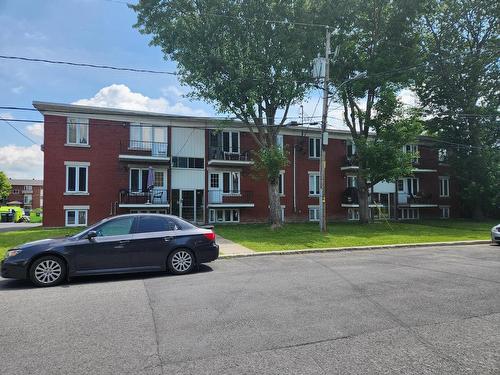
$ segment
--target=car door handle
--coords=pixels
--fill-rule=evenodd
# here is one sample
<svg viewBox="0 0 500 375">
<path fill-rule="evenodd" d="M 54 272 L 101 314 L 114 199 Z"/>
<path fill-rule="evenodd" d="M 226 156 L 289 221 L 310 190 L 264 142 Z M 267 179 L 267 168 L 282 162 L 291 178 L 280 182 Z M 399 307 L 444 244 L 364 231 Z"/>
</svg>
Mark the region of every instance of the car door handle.
<svg viewBox="0 0 500 375">
<path fill-rule="evenodd" d="M 167 242 L 171 241 L 173 238 L 172 236 L 166 236 L 165 238 L 164 236 L 164 241 Z"/>
<path fill-rule="evenodd" d="M 118 245 L 114 246 L 115 249 L 119 249 L 124 248 L 124 245 L 131 242 L 129 241 L 131 240 L 122 240 L 118 242 Z"/>
</svg>

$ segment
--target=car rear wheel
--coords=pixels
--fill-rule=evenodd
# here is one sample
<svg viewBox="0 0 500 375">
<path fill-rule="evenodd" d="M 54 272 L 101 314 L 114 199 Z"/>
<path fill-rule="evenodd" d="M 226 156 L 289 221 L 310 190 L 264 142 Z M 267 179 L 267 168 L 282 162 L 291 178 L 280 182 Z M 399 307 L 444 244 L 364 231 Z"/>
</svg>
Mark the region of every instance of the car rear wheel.
<svg viewBox="0 0 500 375">
<path fill-rule="evenodd" d="M 193 253 L 190 250 L 181 248 L 182 249 L 177 249 L 172 252 L 169 257 L 167 261 L 167 265 L 170 272 L 174 274 L 185 274 L 190 272 L 194 269 L 195 265 L 195 261 Z"/>
<path fill-rule="evenodd" d="M 35 286 L 45 287 L 54 286 L 60 284 L 64 279 L 66 275 L 66 267 L 64 263 L 60 258 L 53 256 L 45 256 L 38 259 L 31 265 L 30 270 L 30 279 Z"/>
</svg>

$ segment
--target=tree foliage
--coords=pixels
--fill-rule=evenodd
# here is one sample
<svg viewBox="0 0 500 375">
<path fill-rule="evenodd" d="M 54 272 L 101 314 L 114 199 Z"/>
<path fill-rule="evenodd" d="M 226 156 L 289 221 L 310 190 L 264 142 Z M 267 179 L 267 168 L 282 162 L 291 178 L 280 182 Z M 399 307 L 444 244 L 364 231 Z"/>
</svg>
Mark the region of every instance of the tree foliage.
<svg viewBox="0 0 500 375">
<path fill-rule="evenodd" d="M 480 219 L 484 213 L 492 214 L 500 205 L 500 127 L 499 120 L 500 92 L 499 86 L 500 78 L 499 70 L 500 44 L 500 2 L 493 0 L 428 0 L 426 4 L 425 12 L 421 19 L 422 47 L 427 63 L 418 76 L 417 92 L 424 109 L 435 114 L 427 123 L 428 131 L 438 136 L 441 142 L 441 147 L 448 149 L 448 160 L 457 178 L 465 211 Z"/>
<path fill-rule="evenodd" d="M 10 195 L 12 188 L 12 187 L 9 180 L 6 175 L 3 171 L 0 171 L 0 201 L 5 199 Z"/>
<path fill-rule="evenodd" d="M 306 0 L 300 0 L 292 2 L 275 0 L 238 1 L 234 0 L 143 0 L 131 7 L 136 11 L 138 18 L 136 26 L 142 33 L 152 35 L 151 44 L 160 46 L 166 57 L 177 62 L 181 81 L 192 88 L 191 96 L 211 103 L 222 113 L 231 113 L 248 126 L 261 152 L 265 154 L 276 145 L 276 138 L 281 128 L 285 124 L 290 106 L 303 98 L 310 86 L 309 64 L 317 53 L 320 41 L 319 30 L 285 22 L 268 22 L 262 20 L 302 21 L 307 20 L 311 14 L 310 2 Z M 275 226 L 280 224 L 280 212 L 279 195 L 272 193 L 275 189 L 270 189 L 270 211 L 271 221 Z M 268 170 L 270 184 L 277 180 L 274 170 Z M 262 168 L 268 168 L 268 163 L 261 163 Z"/>
<path fill-rule="evenodd" d="M 325 15 L 340 26 L 333 42 L 338 48 L 338 55 L 333 62 L 332 69 L 333 81 L 344 109 L 344 118 L 356 146 L 359 167 L 358 178 L 358 192 L 360 204 L 360 222 L 367 222 L 369 217 L 368 196 L 370 187 L 382 180 L 392 180 L 411 173 L 411 155 L 405 155 L 402 149 L 404 144 L 413 142 L 419 131 L 418 116 L 414 113 L 406 113 L 397 98 L 398 91 L 411 84 L 411 74 L 407 67 L 412 66 L 419 62 L 417 45 L 418 37 L 415 29 L 420 11 L 420 2 L 408 0 L 345 0 L 338 3 L 342 17 L 328 14 L 329 5 L 327 1 Z"/>
</svg>

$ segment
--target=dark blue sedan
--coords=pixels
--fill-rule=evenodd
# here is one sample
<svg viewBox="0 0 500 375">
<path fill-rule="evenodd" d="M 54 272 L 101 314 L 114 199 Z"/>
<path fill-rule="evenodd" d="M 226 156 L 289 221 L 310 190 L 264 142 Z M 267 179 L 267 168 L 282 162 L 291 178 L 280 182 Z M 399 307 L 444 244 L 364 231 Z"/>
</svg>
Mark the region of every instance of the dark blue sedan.
<svg viewBox="0 0 500 375">
<path fill-rule="evenodd" d="M 71 237 L 43 240 L 28 243 L 9 250 L 1 264 L 1 275 L 5 278 L 30 279 L 36 286 L 54 286 L 74 276 L 155 271 L 169 271 L 174 274 L 185 274 L 191 272 L 198 264 L 210 262 L 218 258 L 219 248 L 215 241 L 215 233 L 210 229 L 199 228 L 175 216 L 151 214 L 131 214 L 107 218 Z"/>
</svg>

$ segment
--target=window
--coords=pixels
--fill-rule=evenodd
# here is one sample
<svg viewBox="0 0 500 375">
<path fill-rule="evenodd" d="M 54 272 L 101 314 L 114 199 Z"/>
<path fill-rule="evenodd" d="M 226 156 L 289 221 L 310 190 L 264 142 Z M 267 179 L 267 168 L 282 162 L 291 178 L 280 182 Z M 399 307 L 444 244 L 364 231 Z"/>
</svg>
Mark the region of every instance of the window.
<svg viewBox="0 0 500 375">
<path fill-rule="evenodd" d="M 179 230 L 179 229 L 175 222 L 167 218 L 160 217 L 154 216 L 142 216 L 139 221 L 137 232 L 140 233 L 158 232 Z"/>
<path fill-rule="evenodd" d="M 88 140 L 89 126 L 88 119 L 76 118 L 67 118 L 67 144 L 72 145 L 89 145 Z"/>
<path fill-rule="evenodd" d="M 443 219 L 448 219 L 450 216 L 450 208 L 446 206 L 442 207 L 440 207 L 440 218 Z"/>
<path fill-rule="evenodd" d="M 317 196 L 319 195 L 320 181 L 319 172 L 309 172 L 309 195 L 312 196 Z"/>
<path fill-rule="evenodd" d="M 277 135 L 277 145 L 282 151 L 284 148 L 284 140 L 283 135 Z"/>
<path fill-rule="evenodd" d="M 240 214 L 239 209 L 210 209 L 209 212 L 209 222 L 213 223 L 217 222 L 221 223 L 228 222 L 239 222 L 240 219 L 239 214 Z"/>
<path fill-rule="evenodd" d="M 398 180 L 397 185 L 399 193 L 400 192 L 405 192 L 408 194 L 412 195 L 416 195 L 419 191 L 419 179 L 417 178 L 406 178 Z"/>
<path fill-rule="evenodd" d="M 130 234 L 131 230 L 135 217 L 125 217 L 121 218 L 116 218 L 104 223 L 100 227 L 96 228 L 97 236 L 102 237 L 113 236 L 117 236 Z"/>
<path fill-rule="evenodd" d="M 357 176 L 349 175 L 351 176 L 347 176 L 347 187 L 350 188 L 356 188 L 357 186 Z"/>
<path fill-rule="evenodd" d="M 438 161 L 441 163 L 445 163 L 447 160 L 447 149 L 440 148 L 439 150 L 438 148 Z"/>
<path fill-rule="evenodd" d="M 223 193 L 228 194 L 240 194 L 240 172 L 222 172 L 222 177 Z"/>
<path fill-rule="evenodd" d="M 235 153 L 239 153 L 240 147 L 239 143 L 240 139 L 239 132 L 224 131 L 223 133 L 222 131 L 222 150 L 225 152 Z"/>
<path fill-rule="evenodd" d="M 284 175 L 285 177 L 285 172 L 283 171 L 281 171 L 279 176 L 278 185 L 278 191 L 280 195 L 284 195 L 285 194 L 284 189 L 285 184 L 285 180 Z"/>
<path fill-rule="evenodd" d="M 24 205 L 31 205 L 32 203 L 32 195 L 30 194 L 26 194 L 24 195 L 24 199 L 23 201 Z"/>
<path fill-rule="evenodd" d="M 347 141 L 346 144 L 346 153 L 348 157 L 351 157 L 355 155 L 356 153 L 356 147 L 353 141 Z"/>
<path fill-rule="evenodd" d="M 402 208 L 400 218 L 404 220 L 408 220 L 417 219 L 419 218 L 419 212 L 418 208 Z"/>
<path fill-rule="evenodd" d="M 30 193 L 33 189 L 32 190 L 32 185 L 25 185 L 23 188 L 24 191 L 29 191 Z"/>
<path fill-rule="evenodd" d="M 348 220 L 352 221 L 357 220 L 359 220 L 359 209 L 355 208 L 348 208 Z"/>
<path fill-rule="evenodd" d="M 406 153 L 411 153 L 415 156 L 412 158 L 412 162 L 418 164 L 419 162 L 419 154 L 418 145 L 414 144 L 408 144 L 403 147 L 403 151 Z"/>
<path fill-rule="evenodd" d="M 449 177 L 447 176 L 439 176 L 439 193 L 440 197 L 449 197 Z"/>
<path fill-rule="evenodd" d="M 12 192 L 12 194 L 20 194 L 21 191 L 18 189 L 13 189 Z"/>
<path fill-rule="evenodd" d="M 321 147 L 320 138 L 309 138 L 309 158 L 320 158 Z"/>
<path fill-rule="evenodd" d="M 67 209 L 69 210 L 65 210 L 65 225 L 68 226 L 86 226 L 87 224 L 87 216 L 88 210 L 84 209 Z"/>
<path fill-rule="evenodd" d="M 210 176 L 210 188 L 217 189 L 219 188 L 219 174 L 217 173 L 211 173 Z"/>
<path fill-rule="evenodd" d="M 87 193 L 88 191 L 87 187 L 88 183 L 88 166 L 72 165 L 70 164 L 66 166 L 66 193 Z"/>
<path fill-rule="evenodd" d="M 140 192 L 145 192 L 149 190 L 147 185 L 148 181 L 149 169 L 141 168 L 130 168 L 130 178 L 129 185 L 130 191 L 135 193 Z M 154 187 L 162 188 L 166 188 L 166 174 L 164 170 L 154 170 Z"/>
<path fill-rule="evenodd" d="M 309 206 L 309 221 L 319 221 L 319 206 Z"/>
<path fill-rule="evenodd" d="M 203 169 L 204 169 L 204 159 L 202 158 L 186 157 L 178 157 L 176 156 L 172 158 L 172 166 L 178 168 Z"/>
<path fill-rule="evenodd" d="M 165 127 L 147 125 L 143 124 L 130 124 L 130 143 L 129 147 L 135 149 L 146 150 L 150 150 L 156 146 L 152 143 L 167 143 L 167 128 Z M 158 152 L 164 152 L 166 155 L 166 146 L 163 148 L 158 150 Z"/>
</svg>

